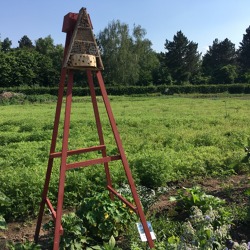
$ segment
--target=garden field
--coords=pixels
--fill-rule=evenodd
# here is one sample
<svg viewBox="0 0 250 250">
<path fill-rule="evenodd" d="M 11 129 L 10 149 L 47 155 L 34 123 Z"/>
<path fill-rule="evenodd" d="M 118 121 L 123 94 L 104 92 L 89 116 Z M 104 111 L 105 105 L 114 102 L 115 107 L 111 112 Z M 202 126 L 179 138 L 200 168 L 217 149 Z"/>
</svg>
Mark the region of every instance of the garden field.
<svg viewBox="0 0 250 250">
<path fill-rule="evenodd" d="M 176 96 L 126 97 L 110 96 L 111 104 L 126 154 L 147 215 L 152 222 L 157 236 L 157 249 L 188 249 L 225 249 L 226 242 L 230 241 L 231 225 L 238 223 L 243 224 L 250 221 L 249 204 L 245 200 L 250 196 L 249 187 L 249 175 L 250 171 L 248 147 L 250 147 L 250 95 L 241 96 L 188 96 L 182 97 Z M 45 103 L 29 103 L 17 105 L 1 105 L 0 113 L 0 217 L 8 222 L 27 221 L 35 218 L 37 214 L 46 171 L 56 103 L 49 102 Z M 102 165 L 88 168 L 68 171 L 65 186 L 64 208 L 71 211 L 82 202 L 81 209 L 86 214 L 84 205 L 91 199 L 102 200 L 104 208 L 109 205 L 103 196 L 105 193 L 105 177 Z M 69 149 L 74 149 L 98 145 L 98 139 L 90 97 L 75 97 L 73 100 L 69 144 Z M 87 229 L 83 233 L 99 242 L 106 241 L 113 235 L 117 241 L 116 247 L 105 245 L 98 249 L 147 249 L 139 241 L 136 233 L 133 228 L 127 228 L 133 218 L 126 217 L 131 213 L 119 212 L 127 218 L 118 222 L 123 224 L 116 228 L 113 220 L 110 224 L 101 223 L 99 234 L 95 238 L 89 224 L 78 214 Z M 239 195 L 239 202 L 234 200 L 230 205 L 220 198 L 207 194 L 195 184 L 208 180 L 220 180 L 220 188 L 229 193 L 236 187 L 228 181 L 233 176 L 244 176 L 243 180 L 246 184 Z M 102 99 L 98 98 L 108 155 L 115 155 L 117 151 L 103 104 Z M 116 188 L 129 195 L 126 189 L 126 179 L 118 161 L 110 164 L 113 182 Z M 160 199 L 175 189 L 180 189 L 172 199 L 176 207 L 160 212 L 152 208 Z M 49 194 L 51 200 L 55 205 L 57 196 L 59 163 L 58 158 L 54 164 Z M 87 243 L 81 242 L 78 248 L 76 242 L 63 240 L 64 249 L 84 249 Z M 69 161 L 78 161 L 95 157 L 95 152 L 71 157 Z M 183 236 L 187 226 L 193 227 L 194 236 Z M 190 189 L 182 189 L 181 183 L 191 183 Z M 57 151 L 61 150 L 61 132 L 57 144 Z M 208 223 L 203 220 L 209 214 L 214 220 Z M 190 219 L 196 217 L 201 219 L 198 224 Z M 239 249 L 249 249 L 240 242 Z M 3 225 L 0 235 L 4 235 Z M 76 222 L 75 218 L 67 218 Z M 104 225 L 112 227 L 108 230 Z M 61 120 L 60 131 L 63 123 Z M 109 233 L 102 235 L 104 231 Z"/>
</svg>

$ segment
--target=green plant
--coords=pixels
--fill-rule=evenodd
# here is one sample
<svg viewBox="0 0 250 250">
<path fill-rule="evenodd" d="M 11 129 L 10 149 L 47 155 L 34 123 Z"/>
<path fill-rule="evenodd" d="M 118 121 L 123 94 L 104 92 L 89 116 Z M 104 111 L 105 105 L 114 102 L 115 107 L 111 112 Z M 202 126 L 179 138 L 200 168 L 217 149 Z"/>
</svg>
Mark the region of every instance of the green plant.
<svg viewBox="0 0 250 250">
<path fill-rule="evenodd" d="M 182 234 L 179 236 L 175 236 L 169 237 L 167 246 L 168 245 L 171 249 L 175 249 L 172 247 L 176 247 L 176 249 L 224 249 L 226 240 L 229 236 L 230 225 L 226 224 L 220 226 L 215 228 L 213 225 L 215 220 L 217 220 L 219 216 L 216 210 L 211 209 L 203 213 L 198 207 L 194 206 L 191 210 L 191 214 L 188 220 L 182 224 Z"/>
<path fill-rule="evenodd" d="M 166 164 L 168 163 L 165 155 L 164 152 L 160 151 L 159 152 L 155 151 L 148 150 L 145 152 L 139 153 L 141 154 L 131 162 L 131 166 L 136 170 L 137 174 L 140 178 L 140 184 L 148 188 L 155 188 L 163 186 L 169 181 L 171 180 L 171 175 L 172 170 L 171 165 Z"/>
<path fill-rule="evenodd" d="M 134 242 L 132 242 L 130 246 L 131 250 L 142 250 L 142 249 L 139 245 L 138 243 Z"/>
<path fill-rule="evenodd" d="M 178 236 L 172 236 L 168 238 L 167 249 L 199 249 L 210 250 L 215 249 L 219 250 L 230 249 L 247 250 L 249 249 L 246 243 L 243 242 L 240 244 L 231 240 L 230 234 L 230 224 L 225 223 L 215 227 L 217 220 L 220 220 L 220 215 L 216 209 L 211 208 L 204 213 L 197 207 L 195 206 L 191 208 L 191 214 L 187 221 L 182 224 L 182 233 Z"/>
<path fill-rule="evenodd" d="M 165 241 L 170 237 L 173 235 L 179 235 L 181 231 L 181 226 L 182 226 L 181 222 L 175 219 L 171 213 L 173 213 L 173 212 L 169 210 L 167 213 L 162 212 L 162 213 L 154 215 L 150 217 L 150 221 L 151 221 L 158 241 Z M 174 215 L 176 216 L 176 211 Z"/>
<path fill-rule="evenodd" d="M 221 206 L 225 204 L 225 201 L 215 196 L 206 194 L 199 186 L 197 186 L 190 188 L 186 188 L 184 187 L 179 191 L 177 196 L 175 197 L 171 197 L 172 202 L 173 201 L 177 201 L 177 207 L 179 207 L 187 211 L 193 206 L 197 206 L 198 207 L 204 212 L 210 208 L 210 207 L 216 209 Z"/>
<path fill-rule="evenodd" d="M 117 199 L 113 201 L 111 200 L 107 191 L 106 191 L 102 193 L 92 193 L 92 196 L 88 198 L 85 198 L 77 210 L 76 213 L 81 220 L 82 220 L 84 225 L 87 229 L 87 233 L 93 238 L 97 240 L 108 240 L 112 236 L 117 237 L 121 233 L 125 233 L 130 223 L 134 221 L 136 217 L 134 212 L 130 209 L 127 206 Z"/>
<path fill-rule="evenodd" d="M 121 248 L 115 247 L 116 243 L 115 239 L 112 234 L 108 242 L 103 242 L 103 245 L 100 245 L 100 242 L 96 242 L 95 240 L 90 237 L 87 236 L 87 230 L 83 225 L 83 223 L 81 219 L 74 213 L 69 213 L 71 214 L 64 215 L 62 219 L 63 229 L 64 227 L 64 233 L 62 237 L 61 238 L 60 245 L 60 249 L 79 250 L 85 249 L 88 250 L 118 250 Z M 48 223 L 43 227 L 48 230 L 54 229 L 54 225 L 53 225 L 52 221 Z"/>
<path fill-rule="evenodd" d="M 71 250 L 92 249 L 101 249 L 91 237 L 88 237 L 87 233 L 87 229 L 84 227 L 83 222 L 75 213 L 68 213 L 70 214 L 65 214 L 62 218 L 62 225 L 64 230 L 64 234 L 61 236 L 60 241 L 60 249 Z M 50 221 L 44 225 L 44 229 L 53 232 L 54 230 L 54 222 Z"/>
<path fill-rule="evenodd" d="M 118 249 L 116 250 L 121 249 L 115 246 L 116 244 L 115 237 L 114 239 L 113 234 L 110 238 L 108 243 L 105 243 L 104 241 L 103 246 L 101 249 L 104 250 L 113 250 Z"/>
<path fill-rule="evenodd" d="M 40 250 L 42 249 L 40 245 L 38 245 L 32 242 L 27 241 L 24 243 L 16 243 L 16 244 L 11 242 L 9 243 L 8 244 L 8 249 L 11 250 Z"/>
<path fill-rule="evenodd" d="M 231 224 L 233 220 L 233 216 L 231 212 L 228 208 L 224 207 L 225 203 L 225 201 L 217 197 L 210 195 L 206 194 L 200 187 L 196 186 L 197 187 L 189 188 L 183 188 L 183 190 L 179 191 L 178 196 L 176 197 L 171 197 L 171 200 L 177 201 L 176 211 L 180 211 L 187 216 L 191 215 L 190 214 L 191 208 L 195 206 L 196 207 L 202 211 L 202 213 L 206 213 L 208 211 L 216 211 L 217 215 L 216 214 L 216 219 L 211 222 L 212 226 L 216 229 L 224 225 L 229 225 Z"/>
<path fill-rule="evenodd" d="M 79 249 L 79 250 L 87 243 L 89 239 L 86 236 L 87 229 L 83 226 L 82 220 L 73 213 L 70 213 L 63 216 L 62 221 L 62 225 L 64 229 L 64 233 L 62 237 L 61 236 L 60 246 L 64 249 L 75 249 L 75 250 Z"/>
<path fill-rule="evenodd" d="M 133 175 L 137 184 L 144 182 L 146 185 L 165 186 L 166 182 L 198 177 L 225 176 L 233 173 L 232 163 L 239 162 L 239 170 L 244 166 L 244 174 L 249 172 L 249 162 L 240 163 L 245 154 L 242 149 L 250 133 L 248 119 L 248 97 L 243 95 L 234 96 L 216 93 L 223 92 L 230 88 L 232 93 L 250 90 L 249 86 L 232 84 L 233 85 L 220 85 L 180 86 L 170 86 L 172 91 L 204 93 L 208 92 L 217 94 L 204 95 L 200 94 L 180 96 L 166 96 L 150 97 L 112 96 L 112 106 Z M 0 213 L 6 220 L 23 219 L 29 218 L 37 213 L 47 164 L 55 107 L 55 103 L 37 103 L 33 105 L 15 105 L 1 106 L 0 135 L 0 190 L 10 198 L 10 205 L 1 207 Z M 72 115 L 70 138 L 69 145 L 70 149 L 92 146 L 99 142 L 96 134 L 96 130 L 90 98 L 86 96 L 74 99 L 74 111 Z M 97 172 L 103 172 L 99 166 L 95 170 L 88 168 L 72 170 L 68 172 L 65 188 L 64 204 L 66 208 L 75 206 L 81 202 L 83 198 L 89 195 L 93 188 L 98 191 L 104 188 L 105 177 Z M 58 172 L 59 166 L 58 159 L 55 160 L 56 165 L 52 172 L 49 194 L 52 203 L 56 204 L 58 184 Z M 108 119 L 103 118 L 103 127 L 107 152 L 116 155 L 116 146 L 111 135 L 108 125 Z M 113 183 L 118 185 L 124 182 L 125 176 L 115 162 L 110 163 Z M 37 88 L 26 89 L 23 93 L 27 95 L 34 95 L 48 93 L 58 94 L 56 88 L 41 89 Z M 226 100 L 231 119 L 224 119 L 224 100 Z M 56 149 L 60 152 L 61 142 L 61 129 L 59 128 L 59 136 Z M 90 153 L 86 155 L 77 155 L 78 159 L 88 157 Z M 82 88 L 77 89 L 78 93 L 83 93 Z M 136 94 L 137 89 L 130 88 L 135 92 L 131 94 Z M 118 95 L 124 90 L 117 90 Z M 13 92 L 22 92 L 22 90 L 18 91 L 13 89 Z M 146 199 L 141 201 L 147 205 Z M 101 109 L 101 114 L 105 110 Z"/>
</svg>

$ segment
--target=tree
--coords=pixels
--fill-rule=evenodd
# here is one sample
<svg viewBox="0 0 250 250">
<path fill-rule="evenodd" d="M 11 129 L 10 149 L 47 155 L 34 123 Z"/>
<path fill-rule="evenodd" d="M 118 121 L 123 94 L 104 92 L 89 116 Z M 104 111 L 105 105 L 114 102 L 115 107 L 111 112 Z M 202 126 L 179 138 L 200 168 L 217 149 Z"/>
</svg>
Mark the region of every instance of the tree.
<svg viewBox="0 0 250 250">
<path fill-rule="evenodd" d="M 18 86 L 25 85 L 32 86 L 36 85 L 45 86 L 50 86 L 55 84 L 55 82 L 58 83 L 57 74 L 55 74 L 55 70 L 53 67 L 53 63 L 50 57 L 41 54 L 34 50 L 28 50 L 21 49 L 17 50 L 14 50 L 7 53 L 0 52 L 0 80 L 1 78 L 0 86 L 3 87 Z"/>
<path fill-rule="evenodd" d="M 244 72 L 249 71 L 250 73 L 250 25 L 246 30 L 246 34 L 243 35 L 243 39 L 241 43 L 240 44 L 238 51 L 238 58 L 239 64 L 241 68 Z"/>
<path fill-rule="evenodd" d="M 47 63 L 45 62 L 46 66 L 52 63 L 50 72 L 54 72 L 54 75 L 49 74 L 49 75 L 51 79 L 48 79 L 47 83 L 43 82 L 47 85 L 48 84 L 59 82 L 60 76 L 61 66 L 62 68 L 63 52 L 64 50 L 62 45 L 54 45 L 54 41 L 51 37 L 50 35 L 44 38 L 39 38 L 39 39 L 35 41 L 35 47 L 36 51 L 45 56 L 44 58 L 47 58 Z"/>
<path fill-rule="evenodd" d="M 138 84 L 141 85 L 148 85 L 153 82 L 154 78 L 154 72 L 159 68 L 160 64 L 159 60 L 156 53 L 152 50 L 151 45 L 152 47 L 152 42 L 149 40 L 144 38 L 146 34 L 146 30 L 144 29 L 139 25 L 138 26 L 134 26 L 133 33 L 133 46 L 134 56 L 136 56 L 136 62 L 138 63 L 139 71 L 139 75 Z"/>
<path fill-rule="evenodd" d="M 157 85 L 165 84 L 168 85 L 172 85 L 173 81 L 170 71 L 166 65 L 165 60 L 165 53 L 161 52 L 157 54 L 158 59 L 159 63 L 159 65 L 157 69 L 153 72 L 154 82 Z"/>
<path fill-rule="evenodd" d="M 34 65 L 34 71 L 36 75 L 36 84 L 42 86 L 54 86 L 58 85 L 60 76 L 60 70 L 57 70 L 53 64 L 53 62 L 52 58 L 46 55 L 44 55 L 35 51 L 34 50 L 34 54 L 36 62 Z"/>
<path fill-rule="evenodd" d="M 132 49 L 132 41 L 131 37 L 129 33 L 129 26 L 120 22 L 118 19 L 117 21 L 113 21 L 102 31 L 98 35 L 98 40 L 100 44 L 101 48 L 102 57 L 105 67 L 104 76 L 107 80 L 109 82 L 113 84 L 134 85 L 138 81 L 139 73 L 138 65 L 136 63 L 136 58 L 133 54 Z"/>
<path fill-rule="evenodd" d="M 22 50 L 16 50 L 11 53 L 14 57 L 14 60 L 10 63 L 13 63 L 11 65 L 12 73 L 11 71 L 12 80 L 11 84 L 13 85 L 20 86 L 26 84 L 24 85 L 32 86 L 36 84 L 38 84 L 35 71 L 37 62 L 35 58 L 35 54 L 33 53 L 34 51 L 20 49 Z"/>
<path fill-rule="evenodd" d="M 58 84 L 58 83 L 60 79 L 60 75 L 62 64 L 63 59 L 64 47 L 60 44 L 54 46 L 53 51 L 52 50 L 49 54 L 49 56 L 52 61 L 54 73 L 54 77 L 55 81 L 54 83 Z"/>
<path fill-rule="evenodd" d="M 29 36 L 25 35 L 18 41 L 19 45 L 19 48 L 33 48 L 33 46 L 32 41 L 27 37 Z"/>
<path fill-rule="evenodd" d="M 54 50 L 54 41 L 51 37 L 50 35 L 44 38 L 40 38 L 35 41 L 35 49 L 40 53 L 44 55 L 50 55 Z"/>
<path fill-rule="evenodd" d="M 1 49 L 3 52 L 7 52 L 10 51 L 12 43 L 12 42 L 8 37 L 6 38 L 5 38 L 1 44 Z"/>
<path fill-rule="evenodd" d="M 229 84 L 234 83 L 234 82 L 238 75 L 237 73 L 237 69 L 235 65 L 231 65 L 229 64 L 225 66 L 223 66 L 216 71 L 215 70 L 214 77 L 217 81 L 218 82 L 222 84 Z"/>
<path fill-rule="evenodd" d="M 220 72 L 222 68 L 228 65 L 235 66 L 236 64 L 236 55 L 235 46 L 230 40 L 226 38 L 226 39 L 220 42 L 218 39 L 215 39 L 212 46 L 209 46 L 209 49 L 203 58 L 202 65 L 203 71 L 207 76 L 211 76 L 213 82 L 221 82 L 221 77 L 217 78 L 218 74 L 218 72 Z"/>
<path fill-rule="evenodd" d="M 165 47 L 166 51 L 165 56 L 165 65 L 169 70 L 172 77 L 176 82 L 176 83 L 181 84 L 190 80 L 191 76 L 199 71 L 200 54 L 197 49 L 198 49 L 198 44 L 188 40 L 186 36 L 181 32 L 183 31 L 178 31 L 176 35 L 175 34 L 172 41 L 166 40 Z"/>
<path fill-rule="evenodd" d="M 1 51 L 0 52 L 0 79 L 1 79 L 0 83 L 0 87 L 7 87 L 11 86 L 12 80 L 12 69 L 11 67 L 12 63 L 15 59 L 12 53 L 5 53 Z"/>
<path fill-rule="evenodd" d="M 143 85 L 148 84 L 153 81 L 152 73 L 159 63 L 155 53 L 151 48 L 152 44 L 148 39 L 145 39 L 146 31 L 140 26 L 134 26 L 132 33 L 130 33 L 129 26 L 117 20 L 118 21 L 113 21 L 102 31 L 98 34 L 97 39 L 100 46 L 103 61 L 105 69 L 104 72 L 104 77 L 106 81 L 112 84 L 133 85 L 139 84 Z"/>
<path fill-rule="evenodd" d="M 32 43 L 27 36 L 23 36 L 19 42 L 19 49 L 10 49 L 11 43 L 8 37 L 2 42 L 0 42 L 0 87 L 5 87 L 27 85 L 32 86 L 36 85 L 45 86 L 53 86 L 57 85 L 60 79 L 60 75 L 64 50 L 62 45 L 53 45 L 53 39 L 49 36 L 44 38 L 39 38 L 36 42 L 36 47 L 33 47 Z"/>
</svg>

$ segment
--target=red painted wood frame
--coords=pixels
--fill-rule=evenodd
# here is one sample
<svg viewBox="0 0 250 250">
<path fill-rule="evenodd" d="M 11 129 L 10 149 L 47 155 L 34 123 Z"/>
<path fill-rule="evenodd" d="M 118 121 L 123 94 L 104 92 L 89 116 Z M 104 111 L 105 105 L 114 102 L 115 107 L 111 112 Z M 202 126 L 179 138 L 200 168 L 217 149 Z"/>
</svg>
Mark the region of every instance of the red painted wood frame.
<svg viewBox="0 0 250 250">
<path fill-rule="evenodd" d="M 134 182 L 117 127 L 108 97 L 102 76 L 101 71 L 95 71 L 87 70 L 87 76 L 95 118 L 100 145 L 87 148 L 83 148 L 74 150 L 68 150 L 68 144 L 70 125 L 70 120 L 72 99 L 73 77 L 74 73 L 72 69 L 70 70 L 63 68 L 61 72 L 61 76 L 58 93 L 58 97 L 55 116 L 50 152 L 47 170 L 38 217 L 35 234 L 35 242 L 38 242 L 45 206 L 46 204 L 51 213 L 55 223 L 53 250 L 59 250 L 60 237 L 63 233 L 63 229 L 61 225 L 63 210 L 64 188 L 66 175 L 66 171 L 70 169 L 89 166 L 99 164 L 103 164 L 106 175 L 107 183 L 107 189 L 109 190 L 111 199 L 118 198 L 135 212 L 139 217 L 145 232 L 148 243 L 150 248 L 154 248 L 154 243 L 151 236 L 136 188 Z M 93 78 L 93 74 L 96 74 L 101 93 L 106 110 L 119 154 L 114 156 L 107 156 L 106 149 L 98 107 Z M 112 187 L 112 182 L 108 162 L 117 160 L 121 160 L 131 191 L 135 205 L 134 205 L 129 202 Z M 48 193 L 53 164 L 55 158 L 61 158 L 57 204 L 56 211 L 53 207 L 48 197 Z M 56 142 L 58 135 L 60 117 L 62 108 L 62 104 L 64 96 L 64 89 L 67 76 L 68 76 L 64 121 L 62 145 L 62 152 L 56 152 Z M 72 163 L 67 163 L 67 157 L 71 155 L 86 153 L 93 151 L 101 151 L 103 157 L 84 161 Z M 66 54 L 72 33 L 72 31 L 68 31 L 66 39 L 65 50 L 64 56 Z"/>
</svg>

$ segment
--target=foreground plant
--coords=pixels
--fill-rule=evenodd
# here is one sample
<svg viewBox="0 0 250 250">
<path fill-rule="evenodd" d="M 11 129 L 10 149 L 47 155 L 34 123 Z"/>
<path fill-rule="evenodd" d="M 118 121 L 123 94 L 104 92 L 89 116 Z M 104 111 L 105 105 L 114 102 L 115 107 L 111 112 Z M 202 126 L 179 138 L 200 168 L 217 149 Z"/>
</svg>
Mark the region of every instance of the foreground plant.
<svg viewBox="0 0 250 250">
<path fill-rule="evenodd" d="M 40 250 L 42 249 L 41 246 L 36 244 L 32 242 L 27 241 L 23 243 L 14 243 L 10 242 L 8 245 L 8 249 L 11 250 Z"/>
<path fill-rule="evenodd" d="M 186 188 L 184 187 L 179 191 L 177 196 L 175 197 L 171 197 L 172 202 L 173 201 L 177 201 L 177 206 L 181 208 L 183 210 L 190 210 L 191 206 L 196 206 L 200 208 L 203 212 L 210 208 L 211 207 L 217 209 L 215 208 L 222 207 L 225 203 L 225 201 L 215 196 L 206 194 L 199 186 L 197 186 L 190 188 Z"/>
<path fill-rule="evenodd" d="M 131 223 L 136 221 L 136 217 L 135 213 L 124 204 L 120 201 L 116 199 L 113 201 L 111 200 L 107 191 L 101 193 L 94 192 L 91 197 L 84 199 L 83 201 L 77 210 L 76 214 L 83 221 L 83 225 L 87 228 L 87 233 L 93 238 L 97 240 L 108 240 L 112 235 L 116 237 L 120 234 L 126 232 L 126 231 Z"/>
<path fill-rule="evenodd" d="M 98 249 L 93 239 L 87 236 L 87 230 L 83 225 L 83 221 L 74 213 L 70 213 L 65 215 L 62 217 L 62 225 L 64 230 L 64 234 L 61 237 L 60 244 L 60 248 L 63 249 L 77 250 L 86 249 Z M 51 221 L 50 222 L 44 225 L 44 229 L 50 231 L 51 233 L 54 232 L 54 223 L 55 222 Z M 53 239 L 52 237 L 50 240 L 52 246 Z"/>
<path fill-rule="evenodd" d="M 216 221 L 220 219 L 219 213 L 211 208 L 204 213 L 197 207 L 193 206 L 191 215 L 187 221 L 183 223 L 182 228 L 182 234 L 178 236 L 173 236 L 168 238 L 167 249 L 199 249 L 210 250 L 214 249 L 221 250 L 229 249 L 248 250 L 248 245 L 245 243 L 238 244 L 237 242 L 230 240 L 230 224 L 224 224 L 220 226 L 215 227 Z"/>
<path fill-rule="evenodd" d="M 99 193 L 93 192 L 92 196 L 88 198 L 85 198 L 75 213 L 70 213 L 63 216 L 62 221 L 62 225 L 64 229 L 64 233 L 61 237 L 60 246 L 63 249 L 77 250 L 84 249 L 100 249 L 107 250 L 120 249 L 115 246 L 115 238 L 127 230 L 129 226 L 136 219 L 135 213 L 119 200 L 111 200 L 108 192 Z M 45 225 L 44 228 L 53 232 L 54 228 L 54 223 L 51 221 Z"/>
</svg>

